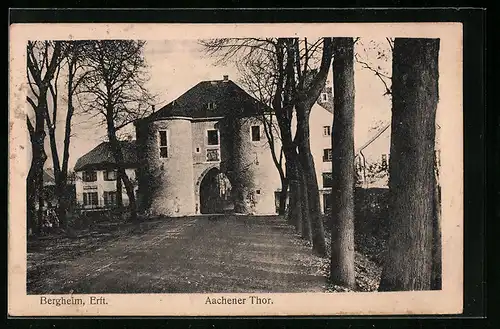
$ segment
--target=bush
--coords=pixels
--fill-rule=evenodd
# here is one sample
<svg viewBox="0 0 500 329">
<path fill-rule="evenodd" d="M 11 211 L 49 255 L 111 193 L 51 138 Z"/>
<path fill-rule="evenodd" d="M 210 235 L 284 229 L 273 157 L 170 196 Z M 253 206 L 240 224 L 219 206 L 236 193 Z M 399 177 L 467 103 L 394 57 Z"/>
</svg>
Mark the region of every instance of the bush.
<svg viewBox="0 0 500 329">
<path fill-rule="evenodd" d="M 389 228 L 388 204 L 389 190 L 386 188 L 355 188 L 355 247 L 357 251 L 361 253 L 380 264 L 382 260 L 385 251 Z M 325 214 L 324 221 L 326 230 L 331 231 L 330 220 L 330 214 Z"/>
</svg>

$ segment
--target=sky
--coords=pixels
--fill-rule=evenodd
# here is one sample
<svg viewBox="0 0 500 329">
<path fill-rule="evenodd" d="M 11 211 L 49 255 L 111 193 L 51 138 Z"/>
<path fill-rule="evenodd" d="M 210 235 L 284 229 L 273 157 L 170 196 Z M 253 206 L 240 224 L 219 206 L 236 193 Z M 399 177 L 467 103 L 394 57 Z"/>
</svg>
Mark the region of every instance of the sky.
<svg viewBox="0 0 500 329">
<path fill-rule="evenodd" d="M 162 41 L 147 41 L 144 55 L 150 70 L 150 79 L 146 87 L 157 96 L 156 110 L 175 99 L 199 82 L 205 80 L 221 80 L 225 74 L 238 85 L 240 77 L 234 63 L 214 66 L 215 58 L 208 56 L 196 40 L 166 40 Z M 384 95 L 385 89 L 384 85 L 373 72 L 356 63 L 355 68 L 355 144 L 357 148 L 375 134 L 376 130 L 382 124 L 390 121 L 391 104 L 389 96 Z M 106 132 L 105 127 L 99 125 L 99 120 L 82 114 L 76 114 L 73 120 L 69 167 L 73 168 L 77 159 L 105 140 Z M 361 59 L 368 62 L 371 66 L 376 67 L 390 75 L 391 60 L 387 41 L 383 39 L 379 40 L 360 40 L 355 44 L 355 51 Z M 64 115 L 59 114 L 58 136 L 64 136 L 62 131 Z M 129 133 L 135 136 L 133 126 L 125 128 L 124 134 Z M 327 85 L 332 83 L 332 74 L 330 69 Z M 46 167 L 51 167 L 52 162 L 50 158 L 46 161 Z M 58 146 L 62 151 L 62 140 Z M 59 105 L 65 107 L 64 100 Z M 49 151 L 48 140 L 46 150 Z"/>
</svg>

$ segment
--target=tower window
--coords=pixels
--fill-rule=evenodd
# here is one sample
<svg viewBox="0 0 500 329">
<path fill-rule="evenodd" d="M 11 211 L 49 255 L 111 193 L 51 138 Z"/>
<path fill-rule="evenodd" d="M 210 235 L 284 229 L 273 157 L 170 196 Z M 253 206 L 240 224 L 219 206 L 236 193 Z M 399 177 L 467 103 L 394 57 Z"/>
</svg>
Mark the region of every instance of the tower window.
<svg viewBox="0 0 500 329">
<path fill-rule="evenodd" d="M 210 145 L 219 145 L 219 137 L 218 130 L 207 130 L 207 144 Z"/>
<path fill-rule="evenodd" d="M 160 158 L 168 158 L 168 134 L 166 130 L 160 130 L 159 132 L 160 146 L 159 144 L 160 154 Z"/>
<path fill-rule="evenodd" d="M 323 135 L 326 136 L 330 136 L 331 134 L 331 127 L 329 126 L 323 126 Z"/>
<path fill-rule="evenodd" d="M 251 129 L 251 137 L 252 141 L 259 141 L 261 140 L 260 127 L 261 126 L 252 126 Z"/>
<path fill-rule="evenodd" d="M 216 103 L 214 102 L 209 102 L 207 105 L 207 109 L 210 110 L 214 110 L 216 107 Z"/>
<path fill-rule="evenodd" d="M 261 194 L 261 190 L 259 189 L 257 189 L 256 192 L 257 195 L 260 195 Z"/>
<path fill-rule="evenodd" d="M 325 102 L 328 100 L 328 96 L 327 93 L 322 93 L 321 96 L 322 101 Z"/>
</svg>

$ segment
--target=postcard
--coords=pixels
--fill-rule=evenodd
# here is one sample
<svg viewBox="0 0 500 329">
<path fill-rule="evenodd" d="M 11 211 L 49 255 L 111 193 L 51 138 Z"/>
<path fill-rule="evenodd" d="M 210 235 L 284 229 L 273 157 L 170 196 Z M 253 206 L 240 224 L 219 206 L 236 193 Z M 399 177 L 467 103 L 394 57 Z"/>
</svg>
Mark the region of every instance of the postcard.
<svg viewBox="0 0 500 329">
<path fill-rule="evenodd" d="M 463 308 L 463 183 L 462 24 L 456 23 L 124 24 L 53 24 L 11 24 L 9 43 L 9 145 L 8 312 L 10 316 L 270 316 L 460 314 Z"/>
</svg>

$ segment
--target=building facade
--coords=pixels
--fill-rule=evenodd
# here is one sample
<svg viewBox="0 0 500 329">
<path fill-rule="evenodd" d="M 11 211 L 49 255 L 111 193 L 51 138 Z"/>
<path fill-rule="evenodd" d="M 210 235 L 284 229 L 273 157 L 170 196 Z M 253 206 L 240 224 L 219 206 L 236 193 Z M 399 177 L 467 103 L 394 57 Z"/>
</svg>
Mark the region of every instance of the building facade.
<svg viewBox="0 0 500 329">
<path fill-rule="evenodd" d="M 125 189 L 117 179 L 116 163 L 112 155 L 109 143 L 104 142 L 77 160 L 75 167 L 75 180 L 76 200 L 78 208 L 85 210 L 94 210 L 110 208 L 118 206 L 118 191 L 121 190 L 122 201 L 122 205 L 126 206 L 129 202 L 128 196 Z M 137 160 L 135 146 L 135 141 L 122 142 L 122 150 L 126 164 L 125 172 L 135 187 L 135 193 L 137 193 L 137 184 L 136 180 Z"/>
</svg>

